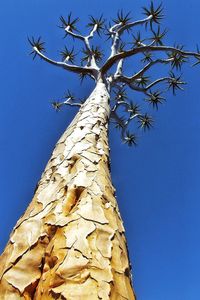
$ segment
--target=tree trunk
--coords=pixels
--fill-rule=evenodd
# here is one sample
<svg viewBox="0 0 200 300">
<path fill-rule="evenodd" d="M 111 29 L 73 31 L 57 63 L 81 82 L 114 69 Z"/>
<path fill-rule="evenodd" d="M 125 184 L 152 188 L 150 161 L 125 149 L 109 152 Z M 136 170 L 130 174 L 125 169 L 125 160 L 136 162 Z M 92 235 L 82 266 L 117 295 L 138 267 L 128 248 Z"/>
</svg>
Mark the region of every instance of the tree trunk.
<svg viewBox="0 0 200 300">
<path fill-rule="evenodd" d="M 18 221 L 12 233 L 9 241 L 0 259 L 0 300 L 33 299 L 65 299 L 69 300 L 124 299 L 131 300 L 135 298 L 131 283 L 130 267 L 128 257 L 123 225 L 120 216 L 111 181 L 109 169 L 109 149 L 107 136 L 109 112 L 109 94 L 104 84 L 99 82 L 72 122 L 58 142 L 39 182 L 33 199 L 25 213 Z"/>
</svg>

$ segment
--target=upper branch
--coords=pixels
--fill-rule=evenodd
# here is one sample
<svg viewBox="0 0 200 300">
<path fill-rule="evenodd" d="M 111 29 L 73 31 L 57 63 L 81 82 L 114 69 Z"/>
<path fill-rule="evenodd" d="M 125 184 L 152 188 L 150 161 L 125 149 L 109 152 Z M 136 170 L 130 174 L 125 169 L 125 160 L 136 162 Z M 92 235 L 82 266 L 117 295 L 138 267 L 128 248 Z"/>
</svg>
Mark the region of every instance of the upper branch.
<svg viewBox="0 0 200 300">
<path fill-rule="evenodd" d="M 135 84 L 129 77 L 123 76 L 123 75 L 119 77 L 119 81 L 126 83 L 130 88 L 136 91 L 142 92 L 146 94 L 148 94 L 148 91 L 151 90 L 152 87 L 163 82 L 167 82 L 168 84 L 168 88 L 172 88 L 174 94 L 175 94 L 175 90 L 178 89 L 182 90 L 182 88 L 181 86 L 185 84 L 185 82 L 181 80 L 181 76 L 176 77 L 173 72 L 170 72 L 170 77 L 163 77 L 155 80 L 148 85 L 144 87 L 140 87 Z"/>
<path fill-rule="evenodd" d="M 150 62 L 146 65 L 139 71 L 132 76 L 128 77 L 126 77 L 130 82 L 135 80 L 139 78 L 147 71 L 152 67 L 157 64 L 159 63 L 164 64 L 170 63 L 173 59 L 174 58 L 171 58 L 167 59 L 157 59 L 153 61 Z M 120 74 L 116 72 L 114 80 L 115 78 L 117 81 L 118 76 L 123 74 L 122 73 L 122 71 Z M 122 59 L 121 59 L 118 64 L 119 64 Z"/>
<path fill-rule="evenodd" d="M 162 77 L 164 78 L 160 78 L 154 81 L 145 87 L 145 91 L 148 91 L 150 89 L 154 86 L 162 82 L 169 82 L 171 79 L 171 77 Z"/>
<path fill-rule="evenodd" d="M 136 26 L 141 25 L 148 23 L 148 21 L 152 19 L 152 15 L 151 15 L 146 18 L 132 22 L 126 24 L 118 28 L 118 30 L 117 30 L 119 35 L 122 35 L 124 31 L 132 28 Z"/>
<path fill-rule="evenodd" d="M 110 58 L 117 54 L 118 49 L 119 45 L 119 41 L 121 36 L 125 30 L 129 30 L 138 25 L 141 25 L 150 23 L 151 28 L 152 28 L 152 24 L 155 23 L 159 24 L 160 21 L 163 17 L 162 11 L 163 11 L 162 5 L 159 5 L 156 9 L 154 6 L 152 2 L 151 3 L 150 9 L 148 9 L 144 7 L 143 9 L 146 16 L 146 18 L 137 21 L 131 22 L 130 13 L 124 14 L 122 10 L 117 15 L 117 19 L 113 21 L 117 24 L 110 28 L 109 33 L 110 35 L 113 39 L 113 43 L 111 49 L 111 53 Z"/>
<path fill-rule="evenodd" d="M 93 38 L 94 34 L 97 30 L 98 28 L 98 24 L 95 24 L 94 26 L 87 37 L 89 39 Z"/>
<path fill-rule="evenodd" d="M 85 37 L 81 35 L 74 32 L 70 31 L 70 27 L 69 26 L 65 28 L 65 32 L 70 35 L 74 38 L 81 40 L 84 42 L 85 38 Z"/>
<path fill-rule="evenodd" d="M 62 68 L 66 70 L 71 71 L 75 73 L 82 74 L 90 74 L 94 76 L 96 75 L 97 71 L 96 69 L 89 67 L 83 67 L 75 65 L 71 65 L 64 62 L 58 62 L 49 58 L 42 53 L 36 48 L 38 47 L 33 47 L 34 50 L 42 59 L 51 64 Z"/>
<path fill-rule="evenodd" d="M 88 36 L 83 36 L 79 34 L 75 33 L 71 31 L 67 28 L 65 28 L 65 31 L 74 38 L 81 40 L 84 44 L 86 49 L 86 53 L 88 53 L 88 59 L 87 66 L 91 66 L 95 68 L 97 68 L 97 66 L 94 53 L 93 54 L 93 49 L 91 48 L 89 40 L 93 38 L 95 31 L 97 31 L 97 25 L 94 25 L 93 29 L 90 32 Z"/>
<path fill-rule="evenodd" d="M 89 42 L 89 38 L 93 37 L 93 35 L 84 36 L 73 32 L 71 30 L 70 32 L 69 26 L 65 28 L 66 33 L 67 33 L 74 38 L 82 41 L 86 47 L 87 50 L 90 51 L 91 51 L 91 48 Z"/>
<path fill-rule="evenodd" d="M 122 58 L 121 60 L 119 60 L 117 67 L 116 74 L 115 72 L 114 78 L 119 76 L 122 75 L 123 67 L 123 62 L 124 62 Z"/>
<path fill-rule="evenodd" d="M 87 27 L 91 27 L 91 29 L 88 35 L 84 36 L 80 34 L 75 32 L 77 29 L 75 24 L 77 23 L 79 19 L 77 18 L 72 20 L 71 13 L 70 13 L 67 20 L 66 21 L 62 16 L 60 19 L 62 24 L 61 27 L 65 30 L 66 34 L 65 36 L 69 34 L 71 36 L 76 39 L 80 40 L 83 42 L 86 49 L 85 52 L 87 52 L 88 56 L 87 62 L 87 66 L 91 66 L 94 68 L 98 68 L 96 62 L 95 55 L 93 49 L 90 44 L 89 40 L 93 38 L 95 31 L 99 34 L 103 27 L 102 27 L 104 22 L 103 17 L 102 15 L 99 19 L 96 19 L 91 16 L 90 17 L 90 22 Z"/>
<path fill-rule="evenodd" d="M 171 51 L 175 51 L 175 52 L 184 56 L 200 57 L 200 53 L 185 51 L 182 50 L 175 47 L 167 46 L 150 46 L 146 45 L 148 46 L 143 46 L 126 51 L 121 52 L 116 54 L 108 59 L 101 69 L 101 72 L 104 74 L 119 60 L 123 58 L 127 58 L 131 56 L 135 55 L 139 53 L 151 52 L 160 51 L 165 51 L 163 52 Z"/>
<path fill-rule="evenodd" d="M 112 40 L 111 53 L 110 57 L 111 57 L 117 54 L 117 52 L 119 44 L 119 36 L 118 32 L 113 30 L 114 29 L 111 29 L 117 27 L 115 26 L 120 24 L 118 24 L 116 24 L 112 27 L 111 27 L 109 31 L 111 35 L 113 42 Z"/>
</svg>

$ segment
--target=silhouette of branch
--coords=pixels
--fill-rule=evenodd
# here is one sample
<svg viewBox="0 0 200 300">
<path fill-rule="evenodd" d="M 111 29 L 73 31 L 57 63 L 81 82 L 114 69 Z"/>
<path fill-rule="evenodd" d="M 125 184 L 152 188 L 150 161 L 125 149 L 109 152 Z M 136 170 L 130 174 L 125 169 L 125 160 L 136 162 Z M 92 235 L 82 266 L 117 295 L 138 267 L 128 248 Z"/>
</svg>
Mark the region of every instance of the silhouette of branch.
<svg viewBox="0 0 200 300">
<path fill-rule="evenodd" d="M 192 52 L 188 51 L 184 51 L 178 48 L 169 46 L 153 46 L 145 45 L 147 46 L 143 46 L 131 49 L 130 50 L 121 52 L 114 55 L 110 57 L 102 67 L 101 70 L 102 74 L 104 74 L 118 61 L 123 58 L 124 59 L 129 57 L 140 53 L 151 52 L 163 52 L 174 51 L 178 54 L 188 57 L 200 58 L 200 53 Z"/>
<path fill-rule="evenodd" d="M 148 85 L 144 87 L 140 87 L 135 84 L 130 78 L 125 76 L 120 76 L 118 81 L 126 83 L 132 90 L 138 91 L 146 94 L 148 90 L 149 90 L 156 85 L 163 82 L 166 82 L 170 85 L 168 86 L 173 88 L 174 84 L 178 86 L 175 87 L 181 89 L 180 86 L 186 83 L 181 80 L 180 81 L 180 77 L 176 78 L 174 75 L 170 77 L 164 77 L 157 79 Z M 174 93 L 174 88 L 173 91 Z"/>
<path fill-rule="evenodd" d="M 150 69 L 155 65 L 161 63 L 161 64 L 165 64 L 169 63 L 173 61 L 173 58 L 168 58 L 170 59 L 157 59 L 153 61 L 150 62 L 146 65 L 139 71 L 132 76 L 130 77 L 125 77 L 130 80 L 130 82 L 135 80 L 139 78 L 143 75 L 144 75 L 144 73 Z M 122 75 L 122 72 L 116 72 L 114 78 L 116 78 L 116 80 L 119 75 Z M 119 63 L 121 61 L 120 59 Z"/>
</svg>

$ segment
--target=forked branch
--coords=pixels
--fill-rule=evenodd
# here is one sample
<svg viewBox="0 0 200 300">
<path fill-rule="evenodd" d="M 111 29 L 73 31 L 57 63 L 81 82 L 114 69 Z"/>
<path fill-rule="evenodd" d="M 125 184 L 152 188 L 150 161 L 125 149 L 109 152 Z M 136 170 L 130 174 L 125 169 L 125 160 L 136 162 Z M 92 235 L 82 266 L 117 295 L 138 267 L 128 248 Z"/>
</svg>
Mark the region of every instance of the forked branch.
<svg viewBox="0 0 200 300">
<path fill-rule="evenodd" d="M 200 58 L 200 53 L 192 52 L 188 51 L 184 51 L 178 48 L 170 46 L 141 46 L 141 47 L 130 49 L 130 50 L 118 53 L 115 55 L 109 58 L 103 66 L 102 65 L 101 72 L 104 74 L 118 61 L 121 59 L 124 59 L 135 55 L 140 53 L 153 52 L 168 52 L 172 51 L 176 52 L 176 53 L 186 57 L 191 57 Z"/>
</svg>

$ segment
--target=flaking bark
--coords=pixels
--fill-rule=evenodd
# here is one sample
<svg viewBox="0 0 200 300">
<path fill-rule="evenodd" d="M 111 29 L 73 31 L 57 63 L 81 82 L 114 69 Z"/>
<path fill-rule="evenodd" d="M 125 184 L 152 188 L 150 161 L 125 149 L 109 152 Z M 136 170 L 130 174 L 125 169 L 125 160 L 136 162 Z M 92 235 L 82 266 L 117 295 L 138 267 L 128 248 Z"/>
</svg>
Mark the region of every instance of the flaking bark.
<svg viewBox="0 0 200 300">
<path fill-rule="evenodd" d="M 18 221 L 12 233 L 9 241 L 0 259 L 0 300 L 37 299 L 63 299 L 72 300 L 121 299 L 134 300 L 135 298 L 131 283 L 130 266 L 128 258 L 124 229 L 114 194 L 115 191 L 111 182 L 109 167 L 108 122 L 110 112 L 109 101 L 109 94 L 104 83 L 99 82 L 91 95 L 83 105 L 75 118 L 58 142 L 42 176 L 32 201 L 25 213 Z"/>
</svg>

